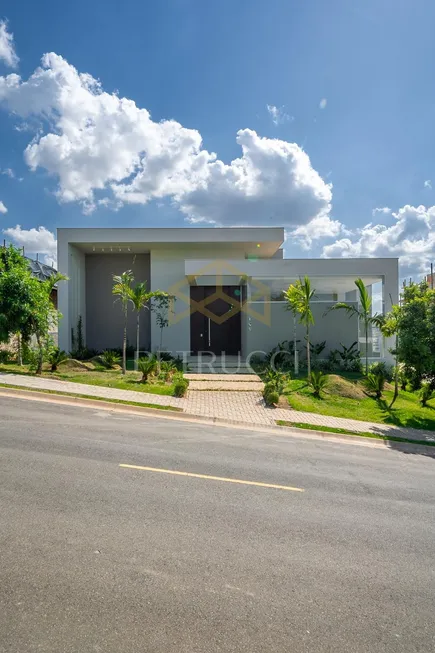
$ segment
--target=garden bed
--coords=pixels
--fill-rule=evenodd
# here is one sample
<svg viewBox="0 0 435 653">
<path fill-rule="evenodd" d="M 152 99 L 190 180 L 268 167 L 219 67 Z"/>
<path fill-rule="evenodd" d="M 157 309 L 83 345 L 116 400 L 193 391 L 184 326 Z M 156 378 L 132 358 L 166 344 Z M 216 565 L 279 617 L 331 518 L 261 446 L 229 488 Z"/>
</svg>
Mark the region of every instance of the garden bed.
<svg viewBox="0 0 435 653">
<path fill-rule="evenodd" d="M 123 376 L 120 369 L 113 370 L 94 367 L 91 363 L 83 364 L 83 368 L 71 364 L 70 360 L 60 364 L 57 372 L 50 372 L 50 366 L 44 363 L 42 377 L 46 378 L 106 387 L 124 390 L 132 390 L 146 393 L 170 396 L 174 396 L 174 384 L 160 382 L 154 379 L 145 383 L 140 382 L 142 376 L 140 372 L 129 371 Z M 0 372 L 28 375 L 34 375 L 27 365 L 20 366 L 14 363 L 5 363 L 0 365 Z M 92 369 L 86 369 L 85 365 L 89 367 Z"/>
<path fill-rule="evenodd" d="M 330 416 L 347 418 L 396 426 L 429 430 L 435 431 L 435 399 L 430 400 L 426 407 L 422 407 L 417 393 L 401 391 L 395 403 L 390 410 L 389 406 L 393 395 L 393 387 L 388 383 L 381 399 L 376 399 L 365 394 L 361 378 L 351 380 L 339 375 L 328 375 L 330 381 L 320 398 L 313 397 L 313 392 L 304 379 L 290 380 L 285 389 L 285 395 L 291 408 L 296 410 Z"/>
</svg>

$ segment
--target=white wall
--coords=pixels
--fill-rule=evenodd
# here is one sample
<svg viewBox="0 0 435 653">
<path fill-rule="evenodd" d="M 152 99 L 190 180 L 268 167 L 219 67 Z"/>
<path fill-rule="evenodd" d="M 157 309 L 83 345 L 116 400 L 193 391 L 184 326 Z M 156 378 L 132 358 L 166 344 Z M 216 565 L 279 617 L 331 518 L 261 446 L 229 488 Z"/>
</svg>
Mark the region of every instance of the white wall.
<svg viewBox="0 0 435 653">
<path fill-rule="evenodd" d="M 174 313 L 170 320 L 172 324 L 163 331 L 163 348 L 173 352 L 178 352 L 190 351 L 190 286 L 185 274 L 185 259 L 198 259 L 200 254 L 202 259 L 213 260 L 222 259 L 221 252 L 217 252 L 211 242 L 209 248 L 198 248 L 193 245 L 185 246 L 179 244 L 163 250 L 159 249 L 151 249 L 151 290 L 164 290 L 171 294 L 177 293 L 178 297 L 174 304 Z M 155 320 L 153 313 L 151 319 L 151 346 L 152 350 L 158 349 L 160 342 L 160 330 Z M 240 260 L 241 250 L 233 246 L 225 255 L 225 261 Z M 184 294 L 185 300 L 179 296 Z"/>
<path fill-rule="evenodd" d="M 58 242 L 58 271 L 68 276 L 68 281 L 59 283 L 58 294 L 58 306 L 62 316 L 59 322 L 59 347 L 67 352 L 71 350 L 71 328 L 76 329 L 78 319 L 81 314 L 83 325 L 83 334 L 86 334 L 86 286 L 85 257 L 84 253 L 65 241 Z"/>
<path fill-rule="evenodd" d="M 356 317 L 350 318 L 339 312 L 324 313 L 334 304 L 331 302 L 312 303 L 312 309 L 314 317 L 314 324 L 310 328 L 310 341 L 315 344 L 326 341 L 326 347 L 321 356 L 325 358 L 332 349 L 341 348 L 340 343 L 349 346 L 358 339 L 358 323 Z M 285 309 L 285 304 L 280 302 L 270 302 L 271 316 L 270 323 L 266 324 L 254 317 L 249 318 L 250 325 L 247 335 L 246 352 L 261 351 L 267 353 L 280 342 L 287 340 L 293 340 L 294 327 L 293 314 Z M 305 349 L 305 327 L 297 321 L 296 331 L 299 351 Z M 254 302 L 251 306 L 260 313 L 263 308 L 262 304 Z"/>
</svg>

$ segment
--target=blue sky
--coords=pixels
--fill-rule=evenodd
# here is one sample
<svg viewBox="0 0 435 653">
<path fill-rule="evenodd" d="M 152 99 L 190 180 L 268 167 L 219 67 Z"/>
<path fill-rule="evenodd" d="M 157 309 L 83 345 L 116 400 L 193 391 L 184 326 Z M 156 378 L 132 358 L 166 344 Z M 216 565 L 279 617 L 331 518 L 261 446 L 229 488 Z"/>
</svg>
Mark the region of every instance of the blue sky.
<svg viewBox="0 0 435 653">
<path fill-rule="evenodd" d="M 2 3 L 3 38 L 0 42 L 0 197 L 0 226 L 6 237 L 52 258 L 55 246 L 54 235 L 57 226 L 208 226 L 248 224 L 284 224 L 287 232 L 286 256 L 400 256 L 403 274 L 422 275 L 434 253 L 435 229 L 434 93 L 431 73 L 435 52 L 432 29 L 435 19 L 435 6 L 429 1 L 367 0 L 363 3 L 316 0 L 219 0 L 104 1 L 63 3 L 49 1 L 17 3 L 7 0 Z M 35 72 L 45 52 L 57 54 L 45 60 L 43 76 Z M 100 88 L 79 74 L 85 73 L 100 81 Z"/>
</svg>

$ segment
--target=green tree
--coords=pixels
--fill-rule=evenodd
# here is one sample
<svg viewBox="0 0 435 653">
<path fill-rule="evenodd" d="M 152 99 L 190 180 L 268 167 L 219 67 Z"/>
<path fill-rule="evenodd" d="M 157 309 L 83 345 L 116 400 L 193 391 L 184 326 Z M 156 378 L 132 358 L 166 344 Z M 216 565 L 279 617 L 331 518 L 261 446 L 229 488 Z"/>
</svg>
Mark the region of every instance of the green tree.
<svg viewBox="0 0 435 653">
<path fill-rule="evenodd" d="M 136 360 L 139 360 L 140 342 L 140 313 L 142 309 L 150 310 L 150 302 L 152 298 L 162 301 L 169 297 L 167 294 L 162 291 L 151 291 L 147 290 L 147 282 L 140 282 L 134 287 L 130 287 L 129 298 L 137 315 L 136 336 Z"/>
<path fill-rule="evenodd" d="M 65 276 L 58 273 L 45 281 L 40 281 L 32 275 L 27 261 L 18 249 L 12 246 L 0 249 L 0 341 L 7 342 L 13 334 L 20 333 L 22 342 L 27 343 L 34 334 L 38 345 L 38 362 L 36 371 L 39 375 L 42 371 L 44 348 L 50 328 L 55 325 L 60 315 L 52 303 L 51 294 L 54 287 L 60 280 L 66 280 Z"/>
<path fill-rule="evenodd" d="M 424 376 L 432 376 L 435 372 L 435 290 L 430 290 L 426 281 L 418 284 L 413 283 L 404 288 L 402 302 L 400 307 L 394 307 L 397 315 L 398 359 L 403 363 L 406 375 L 409 379 L 414 390 L 419 388 Z"/>
<path fill-rule="evenodd" d="M 156 322 L 160 330 L 160 343 L 159 350 L 162 351 L 163 339 L 163 330 L 169 326 L 169 312 L 172 301 L 176 301 L 174 297 L 161 291 L 157 291 L 153 299 L 152 306 L 152 310 L 155 314 L 156 318 Z"/>
<path fill-rule="evenodd" d="M 395 357 L 394 378 L 394 392 L 392 400 L 389 406 L 391 409 L 397 399 L 399 392 L 399 379 L 398 350 L 399 341 L 398 336 L 398 332 L 400 312 L 400 307 L 396 305 L 393 305 L 390 312 L 385 315 L 382 321 L 380 328 L 383 336 L 386 337 L 391 337 L 395 336 L 395 347 L 391 351 Z"/>
<path fill-rule="evenodd" d="M 127 270 L 120 275 L 113 275 L 113 281 L 112 294 L 116 296 L 116 301 L 120 301 L 124 317 L 123 343 L 122 350 L 122 374 L 126 375 L 126 359 L 127 337 L 127 327 L 128 307 L 131 300 L 132 283 L 134 279 L 133 274 L 131 270 Z"/>
<path fill-rule="evenodd" d="M 33 296 L 34 302 L 30 321 L 31 325 L 31 329 L 36 338 L 38 349 L 38 362 L 36 373 L 41 375 L 44 356 L 44 350 L 49 333 L 49 331 L 57 322 L 60 314 L 55 308 L 52 302 L 51 296 L 53 289 L 59 282 L 68 279 L 64 275 L 57 273 L 46 280 L 42 282 L 31 276 L 31 284 L 33 287 Z"/>
<path fill-rule="evenodd" d="M 382 327 L 383 316 L 379 314 L 372 315 L 372 300 L 370 295 L 362 280 L 360 278 L 355 281 L 358 291 L 358 306 L 344 302 L 337 302 L 330 310 L 343 310 L 347 313 L 349 317 L 356 316 L 361 324 L 363 324 L 365 340 L 365 373 L 368 374 L 368 352 L 369 330 L 369 326 Z"/>
<path fill-rule="evenodd" d="M 284 292 L 284 296 L 287 303 L 287 309 L 293 312 L 294 315 L 299 315 L 299 322 L 305 326 L 306 330 L 306 341 L 307 369 L 308 377 L 310 377 L 311 372 L 310 349 L 310 341 L 309 334 L 310 326 L 314 324 L 314 317 L 311 308 L 311 301 L 316 292 L 311 286 L 311 282 L 308 276 L 305 276 L 303 282 L 300 278 L 295 284 L 290 285 L 288 289 Z"/>
</svg>

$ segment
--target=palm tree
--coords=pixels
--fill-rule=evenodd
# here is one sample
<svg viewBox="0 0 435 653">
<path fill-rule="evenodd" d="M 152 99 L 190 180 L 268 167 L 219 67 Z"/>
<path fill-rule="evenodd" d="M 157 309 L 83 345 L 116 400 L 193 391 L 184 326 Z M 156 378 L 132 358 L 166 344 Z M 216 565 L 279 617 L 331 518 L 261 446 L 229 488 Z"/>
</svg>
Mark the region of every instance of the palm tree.
<svg viewBox="0 0 435 653">
<path fill-rule="evenodd" d="M 368 352 L 369 326 L 382 327 L 383 321 L 383 316 L 379 314 L 372 315 L 372 299 L 362 279 L 358 278 L 355 282 L 358 290 L 358 306 L 344 302 L 337 302 L 330 310 L 345 310 L 349 317 L 356 316 L 359 321 L 363 324 L 365 335 L 365 357 L 366 363 L 365 368 L 366 376 L 368 372 Z"/>
<path fill-rule="evenodd" d="M 137 314 L 136 339 L 136 360 L 139 361 L 140 341 L 140 311 L 144 308 L 148 310 L 150 309 L 149 303 L 150 299 L 156 296 L 160 296 L 161 291 L 152 292 L 147 290 L 147 282 L 139 282 L 134 288 L 130 287 L 129 292 L 129 301 L 132 303 L 133 307 Z"/>
<path fill-rule="evenodd" d="M 44 352 L 44 340 L 47 338 L 50 326 L 57 318 L 59 314 L 55 308 L 51 297 L 53 289 L 61 281 L 68 280 L 68 277 L 58 272 L 57 272 L 43 282 L 38 282 L 38 301 L 34 309 L 32 320 L 38 348 L 38 353 L 37 366 L 35 374 L 41 375 L 42 371 Z"/>
<path fill-rule="evenodd" d="M 127 270 L 120 275 L 113 275 L 113 283 L 112 294 L 118 298 L 114 301 L 120 300 L 124 317 L 124 331 L 123 336 L 122 359 L 122 374 L 126 375 L 126 359 L 127 337 L 127 317 L 128 309 L 131 293 L 131 285 L 134 279 L 133 274 L 131 270 Z"/>
<path fill-rule="evenodd" d="M 295 284 L 290 285 L 288 289 L 284 292 L 284 296 L 287 303 L 287 308 L 292 311 L 294 315 L 298 314 L 300 323 L 306 326 L 306 331 L 307 368 L 308 377 L 310 377 L 311 370 L 310 349 L 310 344 L 309 333 L 310 325 L 314 324 L 314 317 L 311 308 L 311 301 L 315 293 L 315 289 L 312 289 L 309 277 L 305 276 L 303 282 L 300 278 Z"/>
<path fill-rule="evenodd" d="M 395 345 L 393 350 L 389 349 L 395 355 L 394 380 L 394 392 L 392 400 L 389 406 L 391 409 L 397 398 L 399 393 L 399 364 L 398 359 L 399 337 L 398 333 L 400 321 L 400 306 L 391 304 L 392 306 L 391 310 L 387 315 L 383 316 L 382 323 L 380 327 L 383 337 L 390 337 L 395 336 Z M 392 299 L 390 294 L 390 299 L 392 303 Z"/>
</svg>

